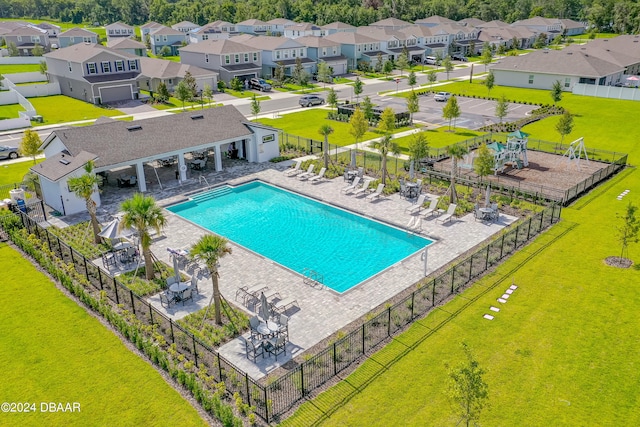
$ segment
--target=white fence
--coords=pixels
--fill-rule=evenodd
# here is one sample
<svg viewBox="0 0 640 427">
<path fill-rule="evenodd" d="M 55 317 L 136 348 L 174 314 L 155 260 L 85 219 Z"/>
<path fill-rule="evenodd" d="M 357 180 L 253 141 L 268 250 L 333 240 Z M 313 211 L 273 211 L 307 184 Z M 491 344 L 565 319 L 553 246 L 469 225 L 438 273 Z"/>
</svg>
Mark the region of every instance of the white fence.
<svg viewBox="0 0 640 427">
<path fill-rule="evenodd" d="M 6 74 L 2 75 L 6 78 L 9 78 L 10 81 L 16 84 L 32 82 L 38 82 L 48 80 L 46 75 L 36 71 L 37 72 L 26 72 Z"/>
<path fill-rule="evenodd" d="M 16 86 L 15 89 L 19 93 L 26 98 L 48 96 L 61 94 L 61 90 L 58 81 L 53 83 L 41 84 L 26 85 Z"/>
<path fill-rule="evenodd" d="M 10 130 L 15 129 L 21 129 L 30 127 L 31 125 L 30 117 L 23 112 L 19 112 L 19 118 L 0 120 L 0 131 Z"/>
<path fill-rule="evenodd" d="M 575 84 L 573 87 L 573 93 L 577 95 L 582 95 L 606 98 L 629 100 L 640 100 L 640 89 L 636 88 L 619 87 L 584 84 Z"/>
<path fill-rule="evenodd" d="M 29 57 L 25 56 L 25 57 L 18 56 L 14 57 L 6 56 L 2 56 L 0 59 L 0 64 L 4 65 L 6 64 L 10 64 L 14 65 L 19 64 L 38 64 L 42 61 L 44 61 L 44 57 Z M 2 49 L 3 52 L 7 50 Z M 8 51 L 7 54 L 8 56 Z"/>
</svg>

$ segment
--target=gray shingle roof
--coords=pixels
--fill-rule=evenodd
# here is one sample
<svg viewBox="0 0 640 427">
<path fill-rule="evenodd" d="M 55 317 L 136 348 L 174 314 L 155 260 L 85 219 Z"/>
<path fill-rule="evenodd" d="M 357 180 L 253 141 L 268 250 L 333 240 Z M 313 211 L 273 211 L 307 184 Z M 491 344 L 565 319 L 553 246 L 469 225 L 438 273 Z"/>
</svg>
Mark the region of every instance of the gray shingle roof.
<svg viewBox="0 0 640 427">
<path fill-rule="evenodd" d="M 98 44 L 84 43 L 79 43 L 74 45 L 57 50 L 43 55 L 44 57 L 64 60 L 78 63 L 82 63 L 89 60 L 97 55 L 101 53 L 107 52 L 112 55 L 126 59 L 132 59 L 137 57 L 124 52 L 117 51 Z"/>
<path fill-rule="evenodd" d="M 216 54 L 226 54 L 241 53 L 257 51 L 258 49 L 251 48 L 246 45 L 227 39 L 220 40 L 208 40 L 188 45 L 180 49 L 181 52 L 203 53 Z"/>
<path fill-rule="evenodd" d="M 193 65 L 183 64 L 172 61 L 146 57 L 140 57 L 141 70 L 141 74 L 147 77 L 152 78 L 168 79 L 169 78 L 183 78 L 186 72 L 189 71 L 194 77 L 203 76 L 213 76 L 218 74 L 213 71 L 204 69 Z"/>
<path fill-rule="evenodd" d="M 253 36 L 244 34 L 244 35 L 234 37 L 233 40 L 238 40 L 238 42 L 255 50 L 264 50 L 268 51 L 283 48 L 296 48 L 304 46 L 296 40 L 283 37 L 265 36 Z"/>
<path fill-rule="evenodd" d="M 326 36 L 327 39 L 333 41 L 343 44 L 355 44 L 374 43 L 378 41 L 378 40 L 372 38 L 355 32 L 339 32 Z"/>
<path fill-rule="evenodd" d="M 150 34 L 153 35 L 168 35 L 183 36 L 184 38 L 184 33 L 170 27 L 162 26 L 160 27 L 155 27 L 151 29 Z"/>
<path fill-rule="evenodd" d="M 76 155 L 72 157 L 69 153 L 61 152 L 56 154 L 42 162 L 29 168 L 34 172 L 43 176 L 51 181 L 56 182 L 71 173 L 83 167 L 88 161 L 97 159 L 96 155 L 85 151 L 81 151 Z"/>
<path fill-rule="evenodd" d="M 58 37 L 97 37 L 97 34 L 95 33 L 82 28 L 76 27 L 73 28 L 59 34 Z"/>
<path fill-rule="evenodd" d="M 325 37 L 311 36 L 306 36 L 302 37 L 299 37 L 295 39 L 298 43 L 300 43 L 305 46 L 310 47 L 331 47 L 340 46 L 340 43 L 330 40 Z"/>
<path fill-rule="evenodd" d="M 146 50 L 146 45 L 133 39 L 129 38 L 121 38 L 115 39 L 107 41 L 107 47 L 114 49 L 142 49 Z"/>
<path fill-rule="evenodd" d="M 327 29 L 353 29 L 357 28 L 353 26 L 339 21 L 336 21 L 329 24 L 322 26 L 322 28 Z"/>
</svg>

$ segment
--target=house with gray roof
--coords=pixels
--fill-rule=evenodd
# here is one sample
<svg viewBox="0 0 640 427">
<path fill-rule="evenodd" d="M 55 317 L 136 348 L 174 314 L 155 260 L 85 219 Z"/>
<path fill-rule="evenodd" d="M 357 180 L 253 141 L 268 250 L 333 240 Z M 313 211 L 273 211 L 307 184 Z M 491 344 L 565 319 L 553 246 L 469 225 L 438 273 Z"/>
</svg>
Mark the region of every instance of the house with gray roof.
<svg viewBox="0 0 640 427">
<path fill-rule="evenodd" d="M 370 62 L 370 58 L 376 58 L 378 53 L 387 54 L 380 51 L 380 42 L 374 38 L 355 32 L 339 32 L 326 36 L 327 40 L 333 41 L 341 44 L 341 50 L 343 55 L 347 57 L 347 66 L 348 70 L 355 70 L 357 67 L 358 61 L 363 60 Z"/>
<path fill-rule="evenodd" d="M 323 36 L 324 35 L 328 35 L 340 32 L 356 32 L 357 27 L 338 21 L 337 21 L 321 26 L 321 27 L 324 32 Z"/>
<path fill-rule="evenodd" d="M 555 81 L 560 81 L 564 91 L 572 91 L 574 85 L 578 83 L 596 85 L 611 85 L 623 80 L 624 67 L 581 51 L 549 50 L 543 50 L 516 57 L 511 56 L 501 59 L 499 63 L 493 64 L 490 68 L 494 73 L 496 85 L 550 90 Z"/>
<path fill-rule="evenodd" d="M 153 28 L 149 34 L 149 40 L 152 52 L 156 55 L 158 55 L 165 50 L 168 50 L 170 56 L 177 56 L 179 49 L 185 45 L 186 45 L 186 34 L 172 28 L 164 26 Z"/>
<path fill-rule="evenodd" d="M 395 18 L 391 17 L 389 18 L 383 19 L 370 24 L 369 23 L 369 27 L 386 28 L 394 30 L 398 30 L 408 26 L 413 25 L 409 22 L 405 21 Z"/>
<path fill-rule="evenodd" d="M 213 168 L 218 172 L 223 170 L 223 155 L 231 145 L 238 149 L 239 157 L 250 162 L 265 162 L 279 155 L 278 130 L 270 127 L 248 121 L 233 105 L 182 113 L 128 122 L 122 121 L 105 121 L 91 126 L 55 129 L 45 140 L 42 145 L 46 159 L 31 169 L 40 177 L 45 203 L 60 212 L 67 214 L 83 211 L 84 202 L 68 191 L 66 182 L 69 177 L 82 172 L 82 167 L 88 160 L 94 160 L 94 172 L 98 173 L 133 167 L 140 193 L 147 191 L 147 180 L 145 168 L 156 167 L 156 160 L 175 156 L 178 160 L 177 168 L 181 182 L 189 179 L 185 156 L 194 151 L 211 153 Z M 100 204 L 97 188 L 93 199 Z"/>
<path fill-rule="evenodd" d="M 136 80 L 140 73 L 140 62 L 138 57 L 124 53 L 117 52 L 102 45 L 81 43 L 57 50 L 44 55 L 50 80 L 59 83 L 62 94 L 84 101 L 96 104 L 114 102 L 139 98 Z"/>
<path fill-rule="evenodd" d="M 293 21 L 285 18 L 275 18 L 266 22 L 271 26 L 271 35 L 278 36 L 283 35 L 285 30 L 285 26 L 290 25 L 297 24 Z"/>
<path fill-rule="evenodd" d="M 439 25 L 448 24 L 453 24 L 457 22 L 438 15 L 434 15 L 421 19 L 416 20 L 414 24 L 430 27 L 434 27 Z"/>
<path fill-rule="evenodd" d="M 165 26 L 155 21 L 151 21 L 139 27 L 140 31 L 140 38 L 144 41 L 147 35 L 148 35 L 155 30 L 163 27 Z"/>
<path fill-rule="evenodd" d="M 308 57 L 306 46 L 293 39 L 284 37 L 264 36 L 254 36 L 247 34 L 234 37 L 231 39 L 248 47 L 260 49 L 262 60 L 262 77 L 272 77 L 275 73 L 276 68 L 280 65 L 284 66 L 285 76 L 291 76 L 296 63 L 300 61 L 305 71 L 310 75 L 316 70 L 316 62 Z"/>
<path fill-rule="evenodd" d="M 117 52 L 124 53 L 141 57 L 147 57 L 146 46 L 142 43 L 132 38 L 115 38 L 107 41 L 107 47 Z"/>
<path fill-rule="evenodd" d="M 580 35 L 586 33 L 586 24 L 570 19 L 560 19 L 561 25 L 562 23 L 563 33 L 567 36 L 571 36 Z"/>
<path fill-rule="evenodd" d="M 228 39 L 232 34 L 236 34 L 236 25 L 225 21 L 215 21 L 188 32 L 188 43 L 193 44 L 198 43 L 203 41 L 214 40 Z"/>
<path fill-rule="evenodd" d="M 342 55 L 341 44 L 337 42 L 329 40 L 325 37 L 308 36 L 297 38 L 296 41 L 307 48 L 307 54 L 308 58 L 316 62 L 316 68 L 313 72 L 317 72 L 317 64 L 320 62 L 326 62 L 331 69 L 334 76 L 348 73 L 347 72 L 347 57 Z"/>
<path fill-rule="evenodd" d="M 265 35 L 272 32 L 272 27 L 269 23 L 262 21 L 258 19 L 250 19 L 240 22 L 235 25 L 238 33 L 242 33 L 258 35 Z"/>
<path fill-rule="evenodd" d="M 545 18 L 538 16 L 531 18 L 517 21 L 512 23 L 511 26 L 516 27 L 525 27 L 537 34 L 545 34 L 548 36 L 547 40 L 552 40 L 557 35 L 562 34 L 563 28 L 561 21 L 555 18 Z"/>
<path fill-rule="evenodd" d="M 307 36 L 320 36 L 324 34 L 321 27 L 314 24 L 306 23 L 294 23 L 285 26 L 284 31 L 284 37 L 291 38 L 295 38 Z"/>
<path fill-rule="evenodd" d="M 185 33 L 185 34 L 200 28 L 200 25 L 194 23 L 189 21 L 182 21 L 178 23 L 171 26 L 171 28 L 172 28 L 178 31 Z"/>
<path fill-rule="evenodd" d="M 44 52 L 48 52 L 51 50 L 49 37 L 46 30 L 31 26 L 19 26 L 4 34 L 3 36 L 7 45 L 13 43 L 17 48 L 20 56 L 33 56 L 33 50 L 36 46 L 40 46 Z"/>
<path fill-rule="evenodd" d="M 228 84 L 235 77 L 244 80 L 260 76 L 262 72 L 262 51 L 258 48 L 249 46 L 230 39 L 223 39 L 219 40 L 209 40 L 185 46 L 179 50 L 181 63 L 198 66 L 198 67 L 214 71 L 218 73 L 218 79 L 223 81 Z"/>
<path fill-rule="evenodd" d="M 89 43 L 98 44 L 98 35 L 90 31 L 77 27 L 73 28 L 59 34 L 58 37 L 58 44 L 59 48 L 64 48 L 75 44 L 82 43 Z"/>
<path fill-rule="evenodd" d="M 203 91 L 206 84 L 213 89 L 217 89 L 217 78 L 218 74 L 216 72 L 195 66 L 162 59 L 145 57 L 140 59 L 141 67 L 141 74 L 138 79 L 140 89 L 152 92 L 157 92 L 160 83 L 164 83 L 170 92 L 174 91 L 175 87 L 183 80 L 188 71 L 195 80 L 198 91 Z"/>
<path fill-rule="evenodd" d="M 107 39 L 108 40 L 115 38 L 134 37 L 135 33 L 133 27 L 127 24 L 126 24 L 119 21 L 105 26 Z"/>
</svg>

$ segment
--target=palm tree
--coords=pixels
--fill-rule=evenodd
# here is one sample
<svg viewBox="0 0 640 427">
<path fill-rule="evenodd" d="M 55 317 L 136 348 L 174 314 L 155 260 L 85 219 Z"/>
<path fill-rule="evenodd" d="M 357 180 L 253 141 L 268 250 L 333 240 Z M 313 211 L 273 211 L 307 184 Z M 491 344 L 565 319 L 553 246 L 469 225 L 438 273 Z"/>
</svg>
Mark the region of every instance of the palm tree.
<svg viewBox="0 0 640 427">
<path fill-rule="evenodd" d="M 327 124 L 323 124 L 318 130 L 319 134 L 324 137 L 323 151 L 324 163 L 324 167 L 328 170 L 329 153 L 328 146 L 328 136 L 335 131 L 331 126 Z"/>
<path fill-rule="evenodd" d="M 88 161 L 84 168 L 85 173 L 80 176 L 72 177 L 68 179 L 68 187 L 77 197 L 85 200 L 87 210 L 90 216 L 91 220 L 90 220 L 94 235 L 94 242 L 97 244 L 101 244 L 100 229 L 96 214 L 97 203 L 91 198 L 97 190 L 98 192 L 98 186 L 102 181 L 102 177 L 93 173 L 94 165 L 93 161 Z"/>
<path fill-rule="evenodd" d="M 382 158 L 382 184 L 386 184 L 386 178 L 387 170 L 386 168 L 387 160 L 388 153 L 399 154 L 399 148 L 395 141 L 393 140 L 393 136 L 390 134 L 386 134 L 386 135 L 372 144 L 373 148 L 377 149 L 380 153 Z"/>
<path fill-rule="evenodd" d="M 450 199 L 450 203 L 457 203 L 457 195 L 455 185 L 455 180 L 457 172 L 457 161 L 463 158 L 468 152 L 467 146 L 462 145 L 459 144 L 447 146 L 446 151 L 452 158 L 451 181 L 450 193 L 451 193 Z"/>
<path fill-rule="evenodd" d="M 218 282 L 219 275 L 218 270 L 218 260 L 227 254 L 232 252 L 231 247 L 227 246 L 227 239 L 216 235 L 204 235 L 200 240 L 193 245 L 189 252 L 189 256 L 195 260 L 200 260 L 206 264 L 210 272 L 213 286 L 213 292 L 212 299 L 214 303 L 215 315 L 215 321 L 217 325 L 222 325 L 221 310 L 221 299 Z M 211 304 L 211 300 L 203 319 L 203 324 Z"/>
<path fill-rule="evenodd" d="M 144 258 L 146 279 L 151 280 L 154 276 L 154 267 L 150 251 L 151 241 L 149 230 L 151 228 L 159 234 L 161 230 L 166 225 L 167 220 L 162 210 L 156 203 L 155 199 L 150 196 L 146 196 L 140 193 L 136 193 L 132 198 L 125 201 L 121 204 L 121 210 L 125 212 L 119 225 L 120 229 L 131 228 L 135 228 L 137 231 Z"/>
</svg>

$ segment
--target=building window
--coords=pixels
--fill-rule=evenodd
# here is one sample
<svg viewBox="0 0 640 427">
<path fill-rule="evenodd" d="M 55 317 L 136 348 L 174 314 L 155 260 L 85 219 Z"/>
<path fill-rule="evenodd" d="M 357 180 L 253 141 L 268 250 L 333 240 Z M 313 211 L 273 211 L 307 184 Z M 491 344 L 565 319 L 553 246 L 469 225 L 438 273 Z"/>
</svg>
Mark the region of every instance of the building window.
<svg viewBox="0 0 640 427">
<path fill-rule="evenodd" d="M 328 49 L 324 48 L 322 50 L 322 56 L 327 56 L 327 50 Z"/>
<path fill-rule="evenodd" d="M 173 80 L 171 79 L 169 79 L 168 82 L 169 85 L 172 85 L 173 84 Z"/>
<path fill-rule="evenodd" d="M 22 37 L 21 36 L 17 36 L 17 41 L 20 42 L 22 41 Z"/>
<path fill-rule="evenodd" d="M 120 60 L 116 61 L 115 62 L 115 68 L 117 72 L 123 72 L 124 70 L 124 61 Z"/>
<path fill-rule="evenodd" d="M 292 54 L 292 58 L 295 58 L 296 56 L 296 51 L 294 48 L 291 52 Z"/>
<path fill-rule="evenodd" d="M 275 53 L 275 55 L 276 59 L 280 59 L 281 55 L 280 51 L 278 49 Z"/>
<path fill-rule="evenodd" d="M 166 42 L 168 41 L 166 40 L 168 40 L 166 35 L 163 36 L 163 41 Z"/>
<path fill-rule="evenodd" d="M 114 31 L 114 35 L 115 34 L 119 35 L 120 34 L 120 30 L 119 29 L 115 29 Z"/>
<path fill-rule="evenodd" d="M 68 83 L 70 93 L 71 92 L 73 91 L 72 83 L 70 80 Z"/>
<path fill-rule="evenodd" d="M 208 63 L 209 61 L 209 55 L 207 54 L 205 54 L 205 63 Z"/>
<path fill-rule="evenodd" d="M 97 70 L 96 63 L 89 63 L 88 62 L 87 67 L 88 74 L 97 74 Z"/>
<path fill-rule="evenodd" d="M 92 38 L 90 37 L 83 37 L 83 42 L 87 43 L 91 43 L 92 42 Z"/>
<path fill-rule="evenodd" d="M 225 55 L 225 64 L 230 64 L 230 57 L 229 55 Z"/>
<path fill-rule="evenodd" d="M 101 63 L 102 71 L 104 73 L 110 73 L 111 71 L 111 66 L 110 62 L 105 61 Z"/>
<path fill-rule="evenodd" d="M 239 63 L 240 62 L 240 58 L 239 54 L 235 54 L 234 57 L 234 61 L 235 63 Z"/>
<path fill-rule="evenodd" d="M 565 88 L 569 88 L 570 86 L 571 79 L 569 78 L 565 78 L 564 88 L 565 86 Z"/>
<path fill-rule="evenodd" d="M 129 70 L 137 70 L 138 68 L 137 61 L 135 60 L 130 60 L 129 63 Z"/>
<path fill-rule="evenodd" d="M 249 55 L 250 54 L 246 53 L 244 55 L 244 60 L 245 64 L 247 62 L 249 62 Z"/>
<path fill-rule="evenodd" d="M 256 62 L 258 61 L 258 54 L 259 53 L 255 52 L 253 54 L 253 61 Z"/>
<path fill-rule="evenodd" d="M 300 57 L 304 57 L 304 49 L 299 49 L 299 55 Z"/>
<path fill-rule="evenodd" d="M 70 62 L 67 63 L 68 65 L 69 72 L 72 72 L 72 63 Z"/>
<path fill-rule="evenodd" d="M 203 34 L 202 36 L 202 40 L 204 41 L 208 40 L 208 36 L 207 34 Z"/>
<path fill-rule="evenodd" d="M 529 75 L 529 81 L 528 79 L 529 84 L 533 84 L 534 80 L 534 75 Z"/>
</svg>

